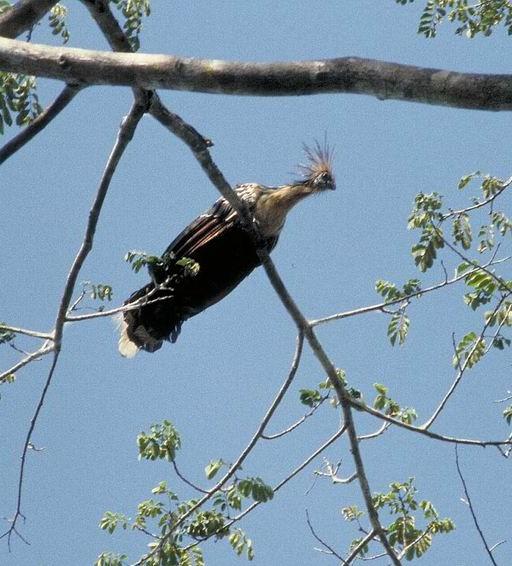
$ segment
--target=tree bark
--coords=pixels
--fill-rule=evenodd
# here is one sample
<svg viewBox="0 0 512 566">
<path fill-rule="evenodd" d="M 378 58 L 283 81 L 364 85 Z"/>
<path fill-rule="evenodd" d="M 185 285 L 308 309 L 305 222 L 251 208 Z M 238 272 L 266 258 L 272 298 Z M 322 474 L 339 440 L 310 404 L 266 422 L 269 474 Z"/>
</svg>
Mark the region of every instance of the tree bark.
<svg viewBox="0 0 512 566">
<path fill-rule="evenodd" d="M 367 94 L 382 99 L 390 99 L 461 108 L 500 111 L 512 109 L 512 75 L 461 73 L 445 70 L 425 68 L 382 61 L 349 57 L 312 61 L 260 63 L 184 58 L 167 55 L 116 53 L 40 45 L 0 38 L 0 69 L 56 79 L 83 86 L 104 84 L 154 89 L 167 89 L 231 95 L 274 96 L 292 96 L 333 93 Z"/>
<path fill-rule="evenodd" d="M 20 0 L 11 8 L 5 11 L 0 17 L 0 36 L 10 38 L 14 38 L 25 32 L 30 30 L 53 6 L 57 4 L 59 0 Z"/>
</svg>

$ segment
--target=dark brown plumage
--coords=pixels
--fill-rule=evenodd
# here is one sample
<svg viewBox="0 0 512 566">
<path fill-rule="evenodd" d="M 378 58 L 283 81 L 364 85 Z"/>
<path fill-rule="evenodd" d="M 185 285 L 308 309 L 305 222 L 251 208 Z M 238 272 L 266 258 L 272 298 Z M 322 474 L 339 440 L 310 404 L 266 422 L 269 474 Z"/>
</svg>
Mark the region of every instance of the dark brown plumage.
<svg viewBox="0 0 512 566">
<path fill-rule="evenodd" d="M 198 217 L 177 236 L 164 253 L 162 266 L 150 268 L 151 282 L 131 295 L 124 304 L 138 303 L 139 307 L 124 312 L 121 321 L 120 354 L 131 358 L 141 349 L 152 353 L 160 348 L 164 340 L 176 341 L 184 321 L 202 311 L 223 298 L 260 264 L 251 235 L 244 229 L 238 215 L 224 198 L 219 198 L 208 211 Z M 300 167 L 302 178 L 290 184 L 273 188 L 251 183 L 238 186 L 235 191 L 244 203 L 257 226 L 265 248 L 269 252 L 275 247 L 287 214 L 294 205 L 307 196 L 329 189 L 335 189 L 335 181 L 332 169 L 332 154 L 325 144 L 323 148 L 317 143 L 313 149 L 305 148 L 308 162 Z M 180 260 L 185 257 L 196 263 L 196 270 L 189 270 Z"/>
</svg>

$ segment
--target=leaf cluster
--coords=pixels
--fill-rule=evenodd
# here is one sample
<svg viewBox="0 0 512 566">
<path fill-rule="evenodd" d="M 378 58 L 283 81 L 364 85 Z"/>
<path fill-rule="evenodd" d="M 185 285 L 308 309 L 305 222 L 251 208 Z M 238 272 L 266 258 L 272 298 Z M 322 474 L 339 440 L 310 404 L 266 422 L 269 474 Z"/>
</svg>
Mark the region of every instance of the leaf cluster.
<svg viewBox="0 0 512 566">
<path fill-rule="evenodd" d="M 4 324 L 0 322 L 0 344 L 4 344 L 10 342 L 15 339 L 15 334 L 6 328 L 5 324 Z"/>
<path fill-rule="evenodd" d="M 408 304 L 410 295 L 421 296 L 421 282 L 417 279 L 410 279 L 403 285 L 402 289 L 398 289 L 396 285 L 386 280 L 377 280 L 375 286 L 376 291 L 389 303 L 395 303 L 401 300 L 403 301 L 397 311 L 390 313 L 391 316 L 387 331 L 387 335 L 392 345 L 398 344 L 403 345 L 409 332 L 410 320 L 406 311 Z"/>
<path fill-rule="evenodd" d="M 0 71 L 0 134 L 4 134 L 5 126 L 12 126 L 14 123 L 19 126 L 23 126 L 31 123 L 42 111 L 36 91 L 36 77 L 14 73 L 4 72 Z"/>
<path fill-rule="evenodd" d="M 137 442 L 139 453 L 139 459 L 153 460 L 162 459 L 166 459 L 169 461 L 174 461 L 176 455 L 176 451 L 180 449 L 181 445 L 181 439 L 179 433 L 170 421 L 164 420 L 162 424 L 153 424 L 150 429 L 150 433 L 141 432 L 137 437 Z"/>
<path fill-rule="evenodd" d="M 142 21 L 144 17 L 148 17 L 151 13 L 150 0 L 111 0 L 114 5 L 120 10 L 125 19 L 123 26 L 124 31 L 129 42 L 133 50 L 136 51 L 140 48 L 140 41 L 139 36 L 142 29 Z"/>
<path fill-rule="evenodd" d="M 174 253 L 165 253 L 161 256 L 152 255 L 145 252 L 131 250 L 127 252 L 124 260 L 131 264 L 132 269 L 137 273 L 144 267 L 147 267 L 150 275 L 157 285 L 165 285 L 165 287 L 170 289 L 180 281 L 185 278 L 194 277 L 199 273 L 200 267 L 199 263 L 192 259 L 187 257 L 182 257 L 177 259 Z"/>
<path fill-rule="evenodd" d="M 227 539 L 233 550 L 238 555 L 245 554 L 250 561 L 254 558 L 253 543 L 240 528 L 232 528 L 230 511 L 241 511 L 244 499 L 260 502 L 267 502 L 273 498 L 274 490 L 259 477 L 249 477 L 241 478 L 236 476 L 231 484 L 217 491 L 212 499 L 212 506 L 208 510 L 203 507 L 192 510 L 198 502 L 194 499 L 181 501 L 177 494 L 169 489 L 166 481 L 162 481 L 152 489 L 153 497 L 139 503 L 136 515 L 133 520 L 124 514 L 110 511 L 105 512 L 99 523 L 100 528 L 111 534 L 118 529 L 129 529 L 141 531 L 152 536 L 154 540 L 149 544 L 150 554 L 143 556 L 144 564 L 155 566 L 204 566 L 204 557 L 199 543 L 211 538 L 215 540 Z M 181 445 L 180 435 L 171 422 L 166 420 L 159 424 L 152 424 L 149 434 L 141 433 L 137 438 L 140 458 L 151 460 L 164 459 L 173 461 Z M 127 558 L 126 554 L 115 554 L 106 551 L 97 558 L 96 566 L 124 566 Z M 205 470 L 207 479 L 212 480 L 222 467 L 228 466 L 222 459 L 210 461 Z"/>
<path fill-rule="evenodd" d="M 48 19 L 50 27 L 53 35 L 57 35 L 61 37 L 64 45 L 69 41 L 70 36 L 69 31 L 66 24 L 66 19 L 68 12 L 67 8 L 59 3 L 51 8 Z"/>
<path fill-rule="evenodd" d="M 377 395 L 372 406 L 376 409 L 383 412 L 388 415 L 405 423 L 412 424 L 417 418 L 417 414 L 414 408 L 402 407 L 388 395 L 388 388 L 384 385 L 376 383 L 374 385 Z"/>
<path fill-rule="evenodd" d="M 388 492 L 373 494 L 372 501 L 377 510 L 386 511 L 394 518 L 386 529 L 390 543 L 398 554 L 405 551 L 404 556 L 408 560 L 421 557 L 430 549 L 435 535 L 452 531 L 456 527 L 450 518 L 441 519 L 433 505 L 430 501 L 417 499 L 417 490 L 414 484 L 414 478 L 410 478 L 405 482 L 393 482 Z M 341 510 L 346 521 L 359 521 L 365 515 L 355 505 Z M 369 551 L 369 542 L 359 552 L 359 557 L 364 557 Z M 352 541 L 350 548 L 352 549 L 359 545 L 362 539 L 358 538 Z M 423 519 L 423 526 L 418 526 L 419 519 Z"/>
<path fill-rule="evenodd" d="M 512 35 L 512 3 L 508 0 L 486 0 L 479 2 L 473 2 L 469 0 L 428 0 L 421 14 L 418 32 L 428 38 L 432 38 L 437 35 L 438 27 L 445 19 L 458 25 L 455 32 L 458 35 L 465 35 L 471 39 L 480 34 L 490 36 L 496 26 L 503 25 L 506 29 L 508 34 Z M 404 5 L 415 0 L 396 0 L 398 4 Z"/>
</svg>

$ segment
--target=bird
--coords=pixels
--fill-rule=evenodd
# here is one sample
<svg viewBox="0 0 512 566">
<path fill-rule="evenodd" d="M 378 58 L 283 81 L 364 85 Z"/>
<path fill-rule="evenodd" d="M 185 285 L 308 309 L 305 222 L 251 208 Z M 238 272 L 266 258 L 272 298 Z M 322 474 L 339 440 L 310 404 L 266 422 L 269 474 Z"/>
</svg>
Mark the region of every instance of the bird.
<svg viewBox="0 0 512 566">
<path fill-rule="evenodd" d="M 221 197 L 205 212 L 192 221 L 170 244 L 157 262 L 147 267 L 152 281 L 132 294 L 122 305 L 128 308 L 121 313 L 120 325 L 119 351 L 123 357 L 131 358 L 141 350 L 152 353 L 160 349 L 165 341 L 175 343 L 186 320 L 198 314 L 224 298 L 261 263 L 258 253 L 254 231 L 258 236 L 258 245 L 270 253 L 275 247 L 289 211 L 304 198 L 330 190 L 335 190 L 336 184 L 332 166 L 333 152 L 325 140 L 322 145 L 317 141 L 312 147 L 304 146 L 306 162 L 299 165 L 300 177 L 288 184 L 270 187 L 255 183 L 247 183 L 235 186 L 234 191 L 244 206 L 256 230 L 249 230 L 236 211 L 225 198 Z"/>
</svg>

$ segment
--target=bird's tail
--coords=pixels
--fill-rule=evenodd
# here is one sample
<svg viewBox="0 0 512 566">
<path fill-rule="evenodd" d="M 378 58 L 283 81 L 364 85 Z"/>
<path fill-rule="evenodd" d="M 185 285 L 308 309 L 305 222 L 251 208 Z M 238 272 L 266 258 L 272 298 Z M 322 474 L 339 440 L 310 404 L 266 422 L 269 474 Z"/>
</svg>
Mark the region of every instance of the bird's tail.
<svg viewBox="0 0 512 566">
<path fill-rule="evenodd" d="M 178 311 L 173 295 L 167 290 L 155 289 L 153 282 L 149 284 L 132 294 L 124 304 L 124 306 L 139 302 L 139 307 L 130 310 L 124 311 L 119 318 L 119 328 L 120 332 L 119 345 L 119 351 L 123 357 L 131 358 L 135 356 L 140 349 L 150 352 L 156 352 L 162 345 L 164 340 L 175 342 L 180 332 L 183 319 Z"/>
</svg>

